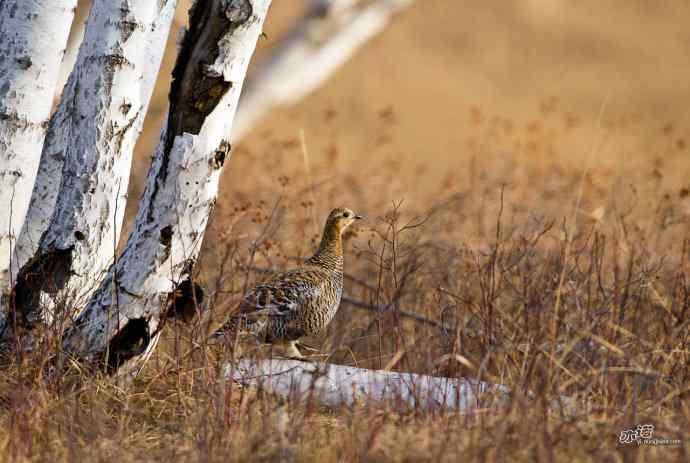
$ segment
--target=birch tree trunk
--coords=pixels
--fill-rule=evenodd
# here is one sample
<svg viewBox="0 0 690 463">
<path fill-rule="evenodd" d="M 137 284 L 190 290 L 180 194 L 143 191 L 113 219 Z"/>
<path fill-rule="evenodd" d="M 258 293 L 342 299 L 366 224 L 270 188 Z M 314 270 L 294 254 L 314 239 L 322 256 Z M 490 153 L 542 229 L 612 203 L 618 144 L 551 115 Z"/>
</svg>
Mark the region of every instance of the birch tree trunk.
<svg viewBox="0 0 690 463">
<path fill-rule="evenodd" d="M 177 0 L 94 0 L 75 66 L 68 80 L 58 108 L 50 123 L 29 210 L 18 245 L 18 254 L 23 261 L 33 254 L 31 259 L 21 270 L 14 288 L 14 311 L 19 325 L 28 330 L 37 322 L 53 323 L 56 309 L 68 307 L 57 321 L 67 321 L 76 315 L 102 280 L 113 260 L 124 214 L 133 149 L 141 129 L 165 47 Z M 33 253 L 36 241 L 39 248 Z"/>
<path fill-rule="evenodd" d="M 240 104 L 241 108 L 232 132 L 235 141 L 242 138 L 255 124 L 276 106 L 294 104 L 319 87 L 354 55 L 356 51 L 385 28 L 394 15 L 411 5 L 413 0 L 377 0 L 365 2 L 354 0 L 313 0 L 311 8 L 304 18 L 295 25 L 281 44 L 259 68 L 248 82 Z"/>
<path fill-rule="evenodd" d="M 67 81 L 73 70 L 77 60 L 80 47 L 84 37 L 86 25 L 86 22 L 91 8 L 79 7 L 79 2 L 77 2 L 77 7 L 65 50 L 60 67 L 54 100 L 60 98 L 66 86 Z"/>
<path fill-rule="evenodd" d="M 133 231 L 121 256 L 65 337 L 64 349 L 92 361 L 104 361 L 110 371 L 118 369 L 126 362 L 133 363 L 153 345 L 164 319 L 166 306 L 177 290 L 199 301 L 201 294 L 195 293 L 190 279 L 210 214 L 216 200 L 221 170 L 230 153 L 229 136 L 246 72 L 270 4 L 270 0 L 198 0 L 190 11 L 190 30 L 185 34 L 173 74 L 168 118 L 149 173 L 144 196 L 140 204 Z"/>
<path fill-rule="evenodd" d="M 0 313 L 7 292 L 11 285 L 10 280 L 15 276 L 19 268 L 13 258 L 14 245 L 22 225 L 29 203 L 50 113 L 51 105 L 59 73 L 59 64 L 66 44 L 76 5 L 76 0 L 6 0 L 0 2 L 0 213 Z"/>
<path fill-rule="evenodd" d="M 43 157 L 38 169 L 37 179 L 49 178 L 51 172 L 57 175 L 52 189 L 45 203 L 37 201 L 35 183 L 30 204 L 14 248 L 14 266 L 18 271 L 36 252 L 41 235 L 51 218 L 60 183 L 61 169 L 64 164 L 64 157 L 60 155 L 59 159 L 46 159 L 42 151 Z M 61 64 L 53 101 L 57 99 L 59 103 L 64 92 L 67 88 L 67 81 L 75 67 L 80 47 L 83 40 L 90 7 L 90 3 L 88 8 L 77 8 Z M 38 222 L 43 227 L 35 227 Z"/>
</svg>

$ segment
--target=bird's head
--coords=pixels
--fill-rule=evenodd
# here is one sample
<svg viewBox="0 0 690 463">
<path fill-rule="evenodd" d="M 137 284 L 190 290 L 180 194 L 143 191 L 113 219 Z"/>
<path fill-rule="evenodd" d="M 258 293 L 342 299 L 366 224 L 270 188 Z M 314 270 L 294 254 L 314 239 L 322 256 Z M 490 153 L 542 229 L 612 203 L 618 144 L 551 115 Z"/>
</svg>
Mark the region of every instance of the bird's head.
<svg viewBox="0 0 690 463">
<path fill-rule="evenodd" d="M 357 214 L 351 210 L 347 208 L 335 208 L 330 213 L 326 223 L 326 227 L 334 227 L 341 235 L 347 227 L 357 220 L 363 219 L 362 216 Z"/>
</svg>

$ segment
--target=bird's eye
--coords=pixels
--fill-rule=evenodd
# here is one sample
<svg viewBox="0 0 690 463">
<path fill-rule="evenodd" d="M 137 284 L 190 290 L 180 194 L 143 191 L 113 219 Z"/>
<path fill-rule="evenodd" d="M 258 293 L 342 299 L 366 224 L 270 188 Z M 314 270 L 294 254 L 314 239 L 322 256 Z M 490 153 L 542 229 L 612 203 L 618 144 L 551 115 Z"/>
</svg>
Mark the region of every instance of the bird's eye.
<svg viewBox="0 0 690 463">
<path fill-rule="evenodd" d="M 348 212 L 344 212 L 343 216 L 346 218 L 352 217 L 350 216 L 352 215 Z"/>
</svg>

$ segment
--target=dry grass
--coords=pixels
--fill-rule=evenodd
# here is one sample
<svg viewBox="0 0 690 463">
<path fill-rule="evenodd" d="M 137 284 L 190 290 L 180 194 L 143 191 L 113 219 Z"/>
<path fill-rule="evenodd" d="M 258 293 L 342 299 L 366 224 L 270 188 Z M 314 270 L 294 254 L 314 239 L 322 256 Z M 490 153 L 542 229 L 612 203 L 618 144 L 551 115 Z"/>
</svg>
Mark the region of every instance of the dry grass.
<svg viewBox="0 0 690 463">
<path fill-rule="evenodd" d="M 347 237 L 346 299 L 327 334 L 311 341 L 338 363 L 439 375 L 476 377 L 508 385 L 515 393 L 508 409 L 459 415 L 382 406 L 332 410 L 277 399 L 259 391 L 243 389 L 222 379 L 221 366 L 231 360 L 231 348 L 191 344 L 209 327 L 175 323 L 168 326 L 161 346 L 134 384 L 81 372 L 76 364 L 63 374 L 48 374 L 45 367 L 53 344 L 13 365 L 1 375 L 0 453 L 5 461 L 555 461 L 689 461 L 690 455 L 690 199 L 685 98 L 688 78 L 667 83 L 658 68 L 647 63 L 635 73 L 639 52 L 650 55 L 648 36 L 655 36 L 669 66 L 688 53 L 675 38 L 686 29 L 686 8 L 669 6 L 650 12 L 642 1 L 634 8 L 579 6 L 560 15 L 548 8 L 504 6 L 504 2 L 479 2 L 460 13 L 441 0 L 433 0 L 434 7 L 409 12 L 325 88 L 293 110 L 282 110 L 235 149 L 199 267 L 199 281 L 206 286 L 208 310 L 216 321 L 236 305 L 247 286 L 311 253 L 318 239 L 312 217 L 320 221 L 334 205 L 347 205 L 370 219 Z M 655 436 L 681 440 L 680 446 L 620 445 L 619 433 L 638 424 L 654 424 Z M 547 406 L 559 394 L 574 397 L 581 411 L 570 418 Z M 307 177 L 299 131 L 302 126 L 311 159 Z M 404 49 L 415 67 L 385 51 Z M 592 36 L 590 17 L 604 25 Z M 649 34 L 634 35 L 647 18 Z M 604 114 L 597 119 L 603 101 L 612 94 Z M 150 151 L 144 140 L 140 163 Z M 130 197 L 138 197 L 136 177 Z M 427 27 L 439 34 L 419 35 Z"/>
<path fill-rule="evenodd" d="M 337 363 L 450 376 L 468 376 L 505 384 L 515 392 L 509 408 L 461 415 L 384 406 L 329 410 L 295 401 L 282 402 L 260 391 L 244 389 L 221 378 L 222 365 L 231 361 L 231 349 L 215 346 L 192 347 L 190 337 L 209 328 L 179 323 L 170 324 L 160 349 L 134 384 L 121 384 L 116 378 L 85 375 L 75 366 L 60 376 L 47 374 L 39 353 L 3 374 L 2 454 L 15 461 L 45 460 L 318 461 L 456 461 L 467 458 L 494 461 L 553 460 L 581 461 L 598 460 L 682 461 L 688 454 L 690 358 L 690 276 L 688 218 L 682 207 L 685 191 L 668 197 L 661 191 L 644 196 L 653 208 L 613 193 L 602 210 L 592 208 L 601 192 L 592 174 L 550 172 L 549 182 L 538 182 L 516 169 L 482 169 L 478 160 L 468 188 L 460 189 L 450 180 L 424 196 L 390 204 L 406 187 L 396 175 L 393 160 L 385 160 L 366 178 L 330 168 L 312 168 L 313 205 L 302 162 L 295 162 L 281 174 L 268 172 L 277 155 L 303 160 L 299 140 L 272 141 L 256 158 L 267 174 L 254 177 L 259 196 L 236 189 L 233 208 L 220 208 L 213 221 L 218 240 L 207 243 L 198 278 L 208 290 L 207 309 L 219 318 L 234 307 L 247 286 L 265 277 L 265 271 L 286 268 L 312 251 L 317 239 L 309 210 L 319 217 L 333 204 L 360 205 L 370 220 L 348 236 L 346 300 L 327 335 L 311 341 Z M 681 446 L 621 446 L 617 435 L 637 424 L 654 424 L 655 436 L 681 440 Z M 547 406 L 558 395 L 574 396 L 581 410 L 573 417 Z M 635 188 L 653 191 L 657 180 L 652 174 Z M 581 186 L 580 210 L 574 210 Z"/>
</svg>

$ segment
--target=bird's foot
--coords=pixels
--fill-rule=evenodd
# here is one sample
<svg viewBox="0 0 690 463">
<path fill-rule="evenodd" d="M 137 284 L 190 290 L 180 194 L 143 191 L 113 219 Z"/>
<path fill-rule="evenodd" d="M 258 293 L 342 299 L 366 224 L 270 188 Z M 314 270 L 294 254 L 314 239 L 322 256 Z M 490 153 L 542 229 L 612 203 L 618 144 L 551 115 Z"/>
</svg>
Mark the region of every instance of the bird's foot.
<svg viewBox="0 0 690 463">
<path fill-rule="evenodd" d="M 302 350 L 306 350 L 312 352 L 320 352 L 320 350 L 319 349 L 308 345 L 301 342 L 298 343 Z"/>
<path fill-rule="evenodd" d="M 297 347 L 297 342 L 298 341 L 288 342 L 287 347 L 285 353 L 286 357 L 291 358 L 289 359 L 299 360 L 303 361 L 306 360 Z"/>
</svg>

